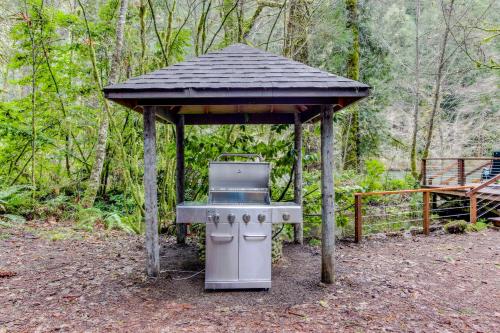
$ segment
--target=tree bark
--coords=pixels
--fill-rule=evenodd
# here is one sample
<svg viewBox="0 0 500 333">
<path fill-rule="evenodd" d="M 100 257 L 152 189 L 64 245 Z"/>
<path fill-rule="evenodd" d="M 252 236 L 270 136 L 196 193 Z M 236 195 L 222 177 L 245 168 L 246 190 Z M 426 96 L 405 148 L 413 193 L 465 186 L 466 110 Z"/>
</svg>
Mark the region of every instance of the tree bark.
<svg viewBox="0 0 500 333">
<path fill-rule="evenodd" d="M 418 132 L 419 114 L 420 92 L 419 94 L 420 86 L 420 55 L 419 32 L 420 4 L 420 0 L 416 0 L 415 35 L 415 96 L 413 118 L 413 128 L 411 149 L 410 164 L 412 174 L 414 178 L 420 178 L 417 170 L 417 138 Z"/>
<path fill-rule="evenodd" d="M 342 126 L 342 135 L 344 148 L 342 146 L 343 158 L 343 169 L 350 169 L 359 170 L 360 164 L 360 140 L 359 117 L 359 107 L 356 105 L 352 105 Z M 347 13 L 347 28 L 351 31 L 352 37 L 352 43 L 351 50 L 348 56 L 347 63 L 347 77 L 354 80 L 359 80 L 359 56 L 360 51 L 359 40 L 358 3 L 358 0 L 345 0 L 345 2 Z"/>
<path fill-rule="evenodd" d="M 441 89 L 443 73 L 445 69 L 446 62 L 445 58 L 448 39 L 450 31 L 450 19 L 453 9 L 454 4 L 454 0 L 451 0 L 447 12 L 444 14 L 447 15 L 447 20 L 448 24 L 445 24 L 445 30 L 443 34 L 443 38 L 440 46 L 438 62 L 438 66 L 436 76 L 435 87 L 433 95 L 433 104 L 427 131 L 427 136 L 423 153 L 423 158 L 428 158 L 433 135 L 434 125 L 440 102 L 441 94 Z"/>
<path fill-rule="evenodd" d="M 329 105 L 323 105 L 321 113 L 321 180 L 322 202 L 322 257 L 321 280 L 323 283 L 332 284 L 335 280 L 335 243 L 334 188 L 334 181 L 333 177 L 334 167 L 333 141 L 334 137 L 333 122 L 333 106 Z"/>
<path fill-rule="evenodd" d="M 240 0 L 223 0 L 221 8 L 221 16 L 224 20 L 225 17 L 224 28 L 224 45 L 229 45 L 235 42 L 240 42 L 239 28 L 238 26 L 239 18 L 235 9 L 235 8 Z"/>
<path fill-rule="evenodd" d="M 110 106 L 104 98 L 104 109 L 101 116 L 96 147 L 96 156 L 89 180 L 88 185 L 81 204 L 85 207 L 89 207 L 93 205 L 98 191 L 104 163 L 106 156 L 106 149 L 108 134 L 110 111 Z M 116 33 L 115 48 L 112 60 L 108 81 L 111 84 L 116 83 L 118 78 L 120 61 L 122 53 L 124 34 L 124 29 L 128 4 L 128 0 L 121 0 L 119 15 L 117 22 Z M 94 75 L 99 89 L 101 92 L 103 87 L 97 67 L 94 47 L 92 41 L 85 14 L 84 8 L 80 0 L 77 0 L 85 17 L 89 42 L 89 46 Z"/>
<path fill-rule="evenodd" d="M 308 63 L 308 33 L 307 31 L 309 22 L 308 17 L 308 2 L 305 0 L 291 0 L 289 6 L 289 12 L 285 37 L 285 44 L 283 53 L 285 56 L 304 63 Z"/>
<path fill-rule="evenodd" d="M 145 66 L 146 50 L 147 46 L 146 41 L 146 25 L 145 21 L 146 13 L 146 5 L 145 0 L 140 0 L 139 11 L 140 33 L 141 53 L 139 62 L 140 74 L 144 74 L 146 69 Z"/>
</svg>

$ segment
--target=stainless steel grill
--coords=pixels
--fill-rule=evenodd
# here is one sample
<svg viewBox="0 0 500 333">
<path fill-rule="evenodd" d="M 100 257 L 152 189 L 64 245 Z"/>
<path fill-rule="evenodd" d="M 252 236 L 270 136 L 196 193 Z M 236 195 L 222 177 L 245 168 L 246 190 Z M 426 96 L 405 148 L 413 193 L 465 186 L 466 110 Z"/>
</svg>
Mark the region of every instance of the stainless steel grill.
<svg viewBox="0 0 500 333">
<path fill-rule="evenodd" d="M 260 288 L 267 289 L 271 287 L 271 258 L 272 224 L 291 223 L 302 223 L 302 207 L 294 203 L 271 203 L 269 192 L 270 163 L 262 162 L 260 156 L 253 154 L 221 154 L 217 160 L 209 163 L 209 191 L 208 202 L 183 202 L 177 206 L 177 223 L 206 223 L 206 254 L 205 289 L 235 289 Z M 252 158 L 258 160 L 245 162 L 235 161 L 220 161 L 225 157 L 235 157 Z"/>
</svg>

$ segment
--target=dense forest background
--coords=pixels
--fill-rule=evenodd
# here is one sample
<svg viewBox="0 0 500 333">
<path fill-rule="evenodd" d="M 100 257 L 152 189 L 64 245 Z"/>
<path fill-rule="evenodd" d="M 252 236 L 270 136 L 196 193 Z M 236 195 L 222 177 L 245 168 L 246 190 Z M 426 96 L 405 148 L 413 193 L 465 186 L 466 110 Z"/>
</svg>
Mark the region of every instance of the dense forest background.
<svg viewBox="0 0 500 333">
<path fill-rule="evenodd" d="M 336 198 L 338 205 L 337 221 L 340 226 L 348 225 L 354 191 L 414 187 L 418 182 L 420 157 L 445 156 L 488 156 L 500 142 L 500 2 L 493 0 L 396 0 L 94 0 L 17 0 L 0 2 L 0 212 L 11 219 L 50 216 L 76 220 L 80 227 L 92 229 L 96 222 L 134 232 L 141 232 L 144 209 L 142 182 L 142 120 L 141 115 L 105 100 L 101 89 L 106 85 L 167 66 L 238 42 L 283 55 L 330 72 L 369 84 L 373 87 L 371 97 L 336 114 Z M 235 126 L 187 126 L 186 133 L 186 200 L 202 200 L 207 192 L 207 163 L 223 152 L 257 152 L 273 163 L 272 196 L 274 200 L 290 200 L 293 196 L 293 126 Z M 169 228 L 175 218 L 175 127 L 167 124 L 157 124 L 160 222 L 163 228 Z M 305 231 L 314 229 L 320 207 L 319 172 L 319 124 L 305 124 L 304 143 L 304 199 L 308 222 Z"/>
</svg>

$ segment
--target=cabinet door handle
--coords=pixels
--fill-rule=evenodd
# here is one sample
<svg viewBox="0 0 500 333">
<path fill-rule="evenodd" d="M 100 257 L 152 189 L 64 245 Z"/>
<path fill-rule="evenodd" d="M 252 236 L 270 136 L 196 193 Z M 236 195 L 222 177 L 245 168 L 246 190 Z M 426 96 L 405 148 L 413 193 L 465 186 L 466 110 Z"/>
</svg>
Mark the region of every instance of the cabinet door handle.
<svg viewBox="0 0 500 333">
<path fill-rule="evenodd" d="M 245 238 L 243 239 L 254 240 L 263 240 L 267 238 L 267 235 L 249 235 L 247 234 L 243 236 Z"/>
<path fill-rule="evenodd" d="M 229 234 L 211 234 L 210 236 L 213 241 L 220 242 L 229 242 L 233 240 L 234 236 Z"/>
</svg>

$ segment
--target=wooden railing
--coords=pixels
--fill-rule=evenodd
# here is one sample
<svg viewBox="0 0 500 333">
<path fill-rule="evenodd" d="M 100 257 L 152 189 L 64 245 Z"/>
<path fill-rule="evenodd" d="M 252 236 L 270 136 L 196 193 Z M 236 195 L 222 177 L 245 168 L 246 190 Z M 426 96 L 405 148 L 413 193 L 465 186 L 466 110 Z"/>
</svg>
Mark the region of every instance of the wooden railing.
<svg viewBox="0 0 500 333">
<path fill-rule="evenodd" d="M 496 161 L 500 161 L 500 157 L 452 157 L 448 158 L 431 158 L 423 159 L 421 167 L 422 179 L 422 186 L 442 186 L 473 184 L 481 183 L 484 181 L 483 177 L 485 170 L 487 171 L 491 170 L 493 165 L 495 165 L 495 173 L 498 173 L 496 165 L 500 165 L 500 162 L 493 162 Z"/>
<path fill-rule="evenodd" d="M 477 219 L 477 214 L 478 210 L 477 203 L 477 194 L 481 190 L 495 183 L 500 180 L 500 173 L 492 178 L 477 186 L 473 188 L 467 192 L 467 195 L 470 199 L 470 222 L 472 223 L 476 223 Z"/>
<path fill-rule="evenodd" d="M 431 214 L 433 210 L 431 206 L 436 204 L 436 202 L 431 202 L 431 193 L 447 190 L 447 191 L 454 190 L 469 190 L 473 188 L 473 185 L 465 185 L 461 186 L 455 186 L 443 188 L 426 188 L 406 190 L 392 191 L 366 192 L 354 193 L 355 205 L 355 228 L 354 232 L 355 236 L 355 242 L 359 242 L 361 240 L 363 231 L 363 198 L 374 196 L 386 196 L 395 195 L 400 196 L 419 193 L 423 194 L 421 209 L 421 217 L 413 220 L 410 217 L 410 221 L 420 221 L 421 219 L 423 234 L 428 235 L 430 231 Z M 385 218 L 392 218 L 388 214 Z M 456 208 L 463 208 L 461 205 Z M 397 208 L 397 204 L 392 206 Z M 461 215 L 469 215 L 468 214 L 458 214 Z M 381 216 L 379 215 L 370 215 L 373 216 Z M 448 215 L 452 217 L 456 215 Z M 396 213 L 395 215 L 402 215 Z M 456 207 L 451 207 L 450 209 Z"/>
</svg>

